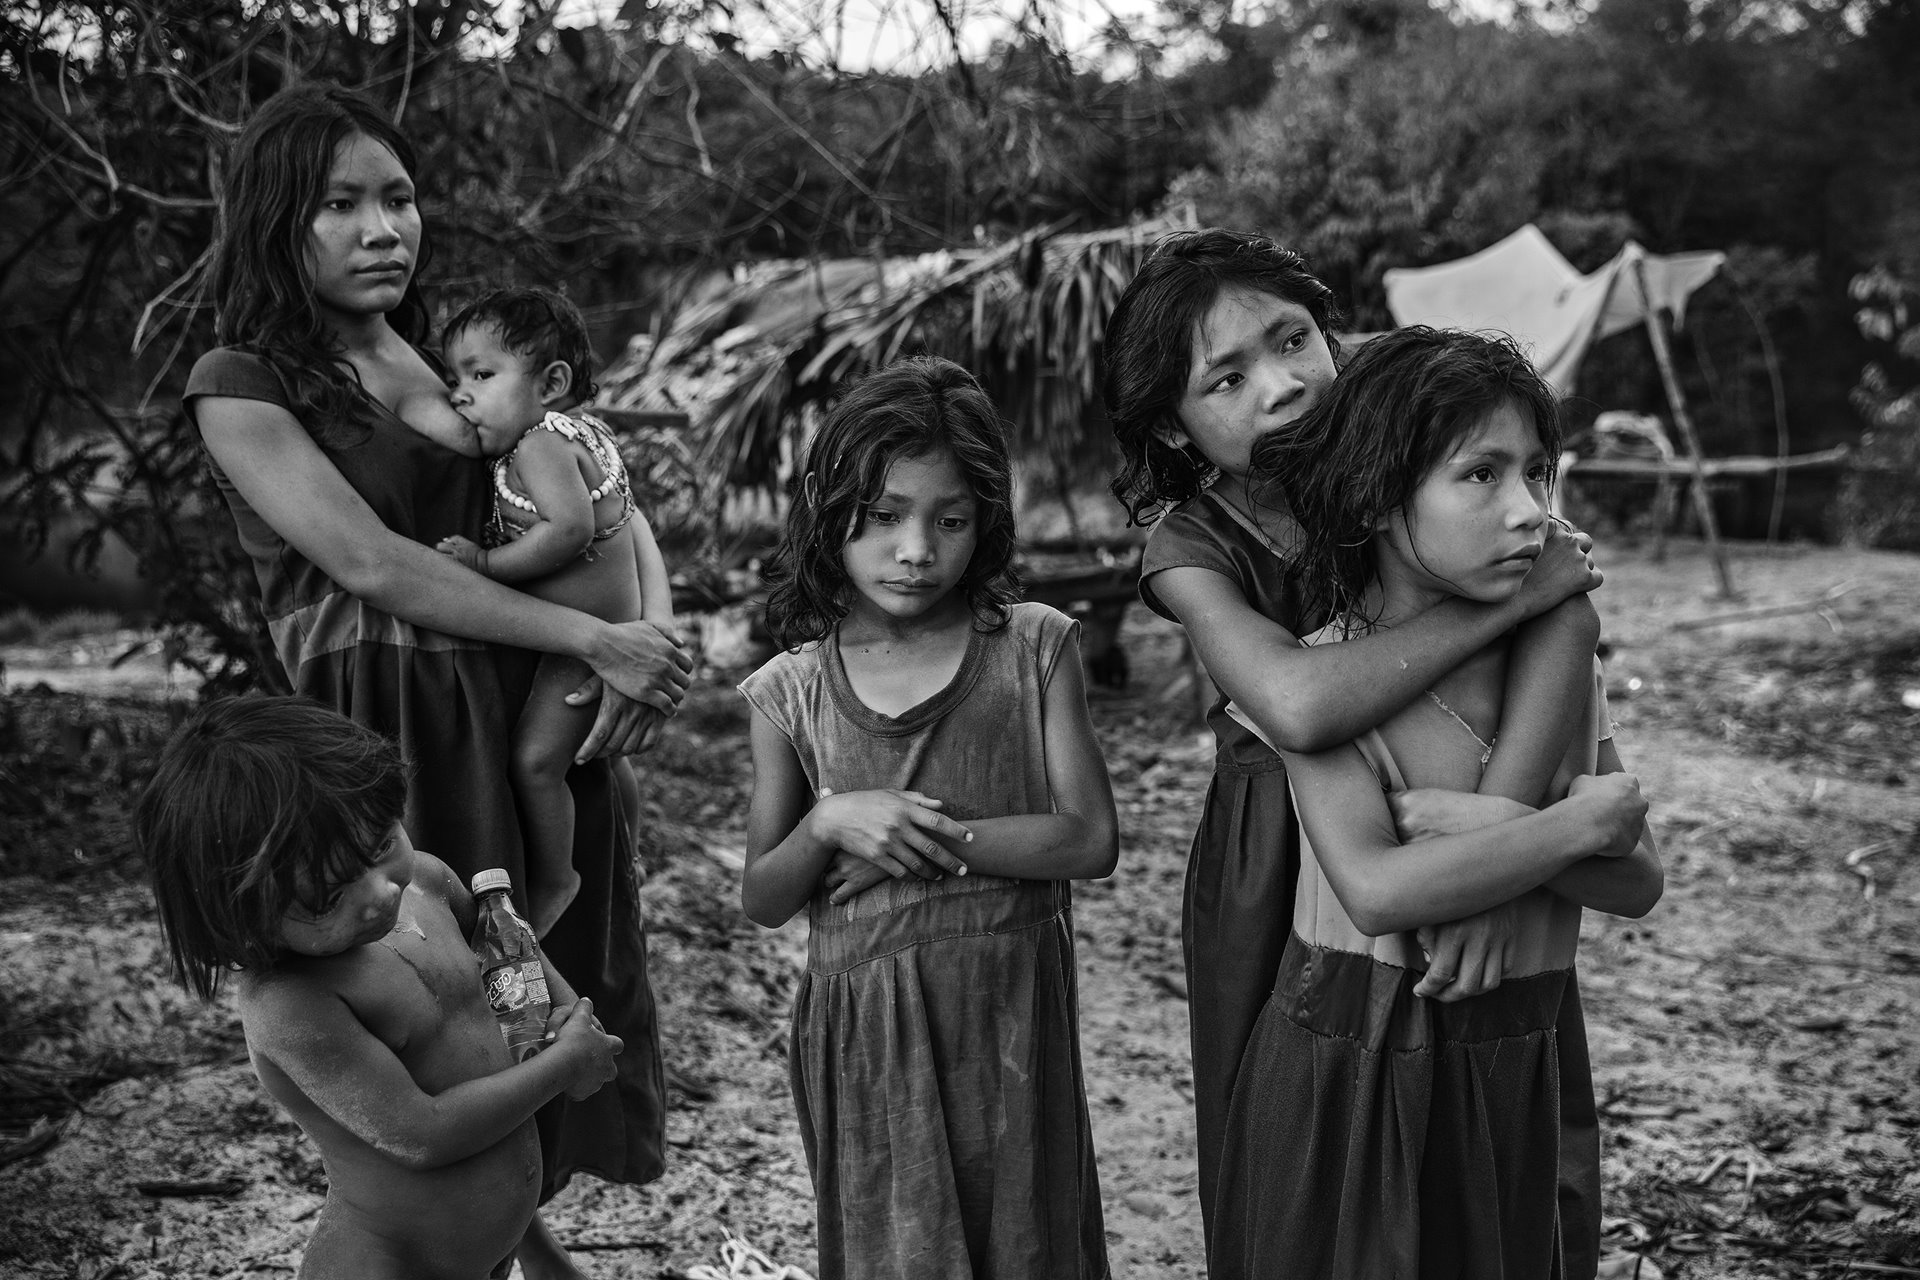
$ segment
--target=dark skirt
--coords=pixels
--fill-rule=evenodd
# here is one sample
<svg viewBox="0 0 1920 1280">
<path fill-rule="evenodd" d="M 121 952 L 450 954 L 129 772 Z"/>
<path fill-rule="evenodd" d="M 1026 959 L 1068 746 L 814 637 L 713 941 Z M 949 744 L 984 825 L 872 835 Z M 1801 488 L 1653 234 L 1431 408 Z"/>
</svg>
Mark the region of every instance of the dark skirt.
<svg viewBox="0 0 1920 1280">
<path fill-rule="evenodd" d="M 1284 766 L 1279 757 L 1255 743 L 1236 752 L 1221 750 L 1190 851 L 1183 909 L 1183 942 L 1188 988 L 1200 1203 L 1210 1239 L 1220 1158 L 1236 1075 L 1254 1027 L 1271 993 L 1288 936 L 1300 863 L 1298 832 Z"/>
<path fill-rule="evenodd" d="M 293 677 L 295 689 L 400 742 L 413 770 L 405 823 L 415 844 L 445 861 L 465 884 L 482 868 L 505 867 L 518 887 L 525 882 L 523 842 L 508 779 L 509 743 L 539 655 L 469 642 L 410 627 L 340 595 L 293 616 L 305 627 L 296 651 L 304 654 Z M 591 998 L 601 1024 L 624 1041 L 615 1080 L 582 1102 L 559 1097 L 536 1113 L 543 1153 L 543 1202 L 583 1169 L 615 1182 L 646 1183 L 663 1172 L 665 1093 L 655 1005 L 648 977 L 632 837 L 618 803 L 608 763 L 599 760 L 571 770 L 568 780 L 576 806 L 574 864 L 583 879 L 579 895 L 542 944 L 549 958 L 580 996 Z M 337 647 L 327 643 L 327 632 L 363 638 Z"/>
<path fill-rule="evenodd" d="M 1212 1238 L 1218 1171 L 1236 1077 L 1254 1028 L 1272 991 L 1289 934 L 1300 862 L 1298 829 L 1283 763 L 1276 754 L 1261 760 L 1257 743 L 1236 743 L 1220 752 L 1188 859 L 1183 917 L 1183 938 L 1188 986 L 1200 1204 L 1209 1242 Z M 1566 1280 L 1594 1280 L 1600 1258 L 1601 1194 L 1599 1134 L 1586 1032 L 1578 983 L 1569 971 L 1558 1022 L 1561 1120 L 1559 1192 Z"/>
<path fill-rule="evenodd" d="M 1510 980 L 1493 992 L 1449 1005 L 1413 996 L 1418 974 L 1360 955 L 1312 946 L 1291 937 L 1273 996 L 1255 1029 L 1234 1095 L 1222 1163 L 1211 1264 L 1213 1280 L 1296 1277 L 1306 1280 L 1564 1280 L 1568 1270 L 1560 1221 L 1560 1062 L 1555 1028 L 1570 970 L 1558 970 Z"/>
</svg>

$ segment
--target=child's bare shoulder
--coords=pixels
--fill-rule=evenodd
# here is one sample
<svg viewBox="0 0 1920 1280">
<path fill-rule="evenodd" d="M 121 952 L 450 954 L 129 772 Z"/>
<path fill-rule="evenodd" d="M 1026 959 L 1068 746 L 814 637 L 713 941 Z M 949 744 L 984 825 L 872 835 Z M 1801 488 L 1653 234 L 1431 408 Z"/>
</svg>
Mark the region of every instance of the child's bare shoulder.
<svg viewBox="0 0 1920 1280">
<path fill-rule="evenodd" d="M 354 1022 L 353 1000 L 366 985 L 363 971 L 371 957 L 359 954 L 364 947 L 331 957 L 300 957 L 268 969 L 242 972 L 235 985 L 237 1007 L 250 1044 L 257 1049 L 267 1048 L 270 1056 L 310 1041 L 336 1034 L 342 1019 Z"/>
<path fill-rule="evenodd" d="M 521 436 L 515 451 L 521 457 L 546 455 L 558 458 L 570 458 L 591 455 L 579 438 L 548 427 L 534 427 Z"/>
<path fill-rule="evenodd" d="M 422 893 L 445 905 L 462 931 L 470 929 L 475 920 L 472 896 L 468 888 L 450 866 L 432 854 L 415 848 L 413 883 Z"/>
<path fill-rule="evenodd" d="M 444 900 L 452 901 L 466 892 L 458 877 L 446 863 L 431 853 L 416 847 L 413 853 L 414 862 L 412 882 L 424 892 Z"/>
</svg>

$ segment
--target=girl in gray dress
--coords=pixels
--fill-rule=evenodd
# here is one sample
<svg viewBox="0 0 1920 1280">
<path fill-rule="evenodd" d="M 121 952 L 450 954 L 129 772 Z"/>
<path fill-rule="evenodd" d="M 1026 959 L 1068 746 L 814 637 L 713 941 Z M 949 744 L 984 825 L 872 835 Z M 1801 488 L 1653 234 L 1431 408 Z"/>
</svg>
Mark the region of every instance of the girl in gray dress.
<svg viewBox="0 0 1920 1280">
<path fill-rule="evenodd" d="M 999 418 L 973 378 L 949 361 L 915 358 L 857 384 L 830 416 L 807 454 L 781 546 L 768 567 L 770 630 L 788 648 L 740 686 L 750 704 L 755 774 L 742 905 L 756 922 L 777 927 L 806 906 L 811 922 L 808 969 L 797 994 L 791 1042 L 791 1083 L 816 1194 L 821 1280 L 1096 1280 L 1109 1274 L 1079 1053 L 1069 880 L 1108 876 L 1118 857 L 1114 801 L 1085 703 L 1076 624 L 1048 606 L 1015 601 L 1010 463 Z"/>
</svg>

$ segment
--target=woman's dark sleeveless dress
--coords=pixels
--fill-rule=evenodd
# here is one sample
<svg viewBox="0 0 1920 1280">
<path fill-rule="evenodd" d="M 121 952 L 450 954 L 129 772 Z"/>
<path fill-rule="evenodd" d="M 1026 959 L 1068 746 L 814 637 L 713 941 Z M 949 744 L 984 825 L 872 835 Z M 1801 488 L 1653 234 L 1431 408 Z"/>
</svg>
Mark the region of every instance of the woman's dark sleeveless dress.
<svg viewBox="0 0 1920 1280">
<path fill-rule="evenodd" d="M 274 531 L 209 459 L 254 569 L 269 630 L 293 688 L 400 742 L 414 771 L 405 822 L 415 843 L 444 860 L 467 883 L 478 870 L 500 866 L 524 884 L 523 845 L 507 773 L 509 743 L 538 655 L 419 628 L 353 598 Z M 621 813 L 605 761 L 574 768 L 568 779 L 576 805 L 574 863 L 584 880 L 579 896 L 542 944 L 555 965 L 623 1044 L 616 1080 L 583 1102 L 558 1098 L 538 1112 L 547 1197 L 581 1168 L 621 1183 L 649 1182 L 663 1169 L 664 1084 L 630 832 Z M 479 540 L 492 493 L 484 463 L 446 451 L 379 406 L 375 419 L 358 443 L 319 447 L 390 531 L 430 546 L 451 533 Z M 190 416 L 203 395 L 257 400 L 293 411 L 285 386 L 270 363 L 241 349 L 221 348 L 199 359 L 183 397 Z"/>
</svg>

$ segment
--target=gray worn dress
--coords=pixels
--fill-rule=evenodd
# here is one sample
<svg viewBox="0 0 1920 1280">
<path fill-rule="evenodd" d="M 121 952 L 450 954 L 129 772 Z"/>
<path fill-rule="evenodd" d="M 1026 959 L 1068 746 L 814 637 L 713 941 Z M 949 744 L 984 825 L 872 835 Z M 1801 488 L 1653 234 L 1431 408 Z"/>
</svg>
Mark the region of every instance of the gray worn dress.
<svg viewBox="0 0 1920 1280">
<path fill-rule="evenodd" d="M 790 1059 L 793 1094 L 818 1201 L 819 1280 L 1097 1280 L 1108 1275 L 1099 1194 L 1080 1062 L 1069 884 L 970 875 L 888 881 L 837 907 L 818 892 L 810 904 L 810 961 L 796 998 Z M 740 686 L 742 694 L 791 740 L 813 793 L 901 788 L 934 796 L 957 821 L 1053 811 L 1043 752 L 1043 691 L 1075 623 L 1046 605 L 1016 604 L 1004 629 L 976 632 L 949 686 L 896 719 L 871 710 L 853 693 L 833 639 L 778 656 Z"/>
</svg>

